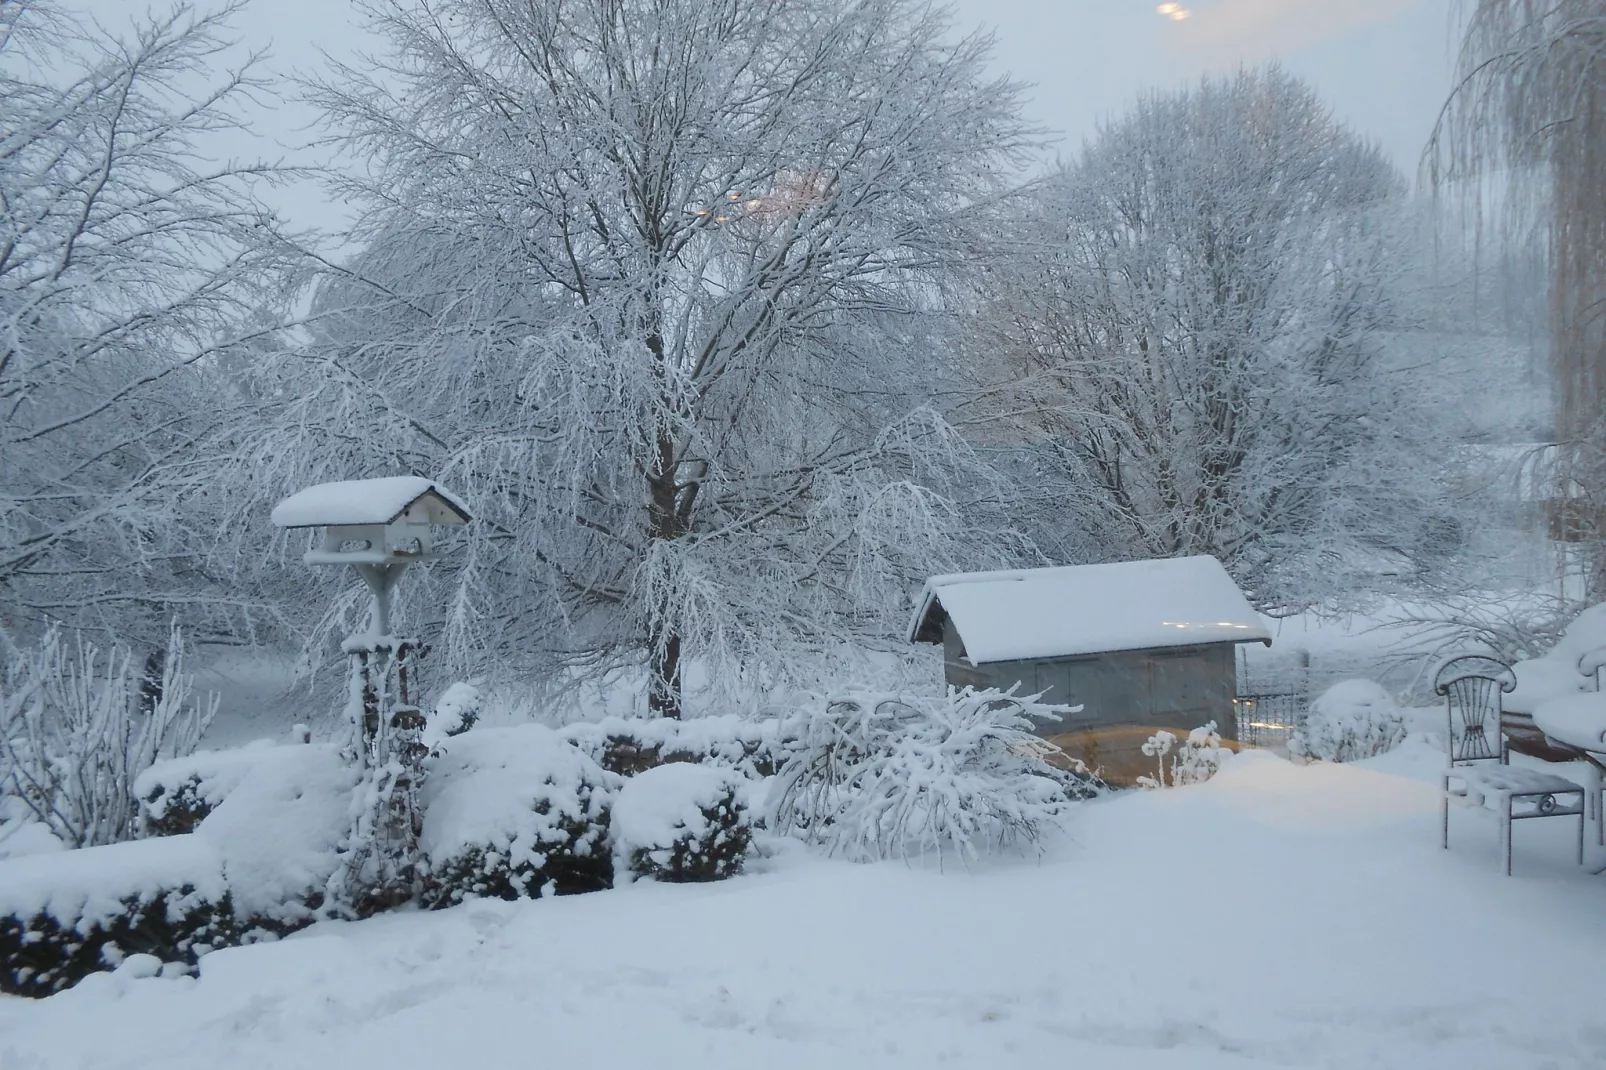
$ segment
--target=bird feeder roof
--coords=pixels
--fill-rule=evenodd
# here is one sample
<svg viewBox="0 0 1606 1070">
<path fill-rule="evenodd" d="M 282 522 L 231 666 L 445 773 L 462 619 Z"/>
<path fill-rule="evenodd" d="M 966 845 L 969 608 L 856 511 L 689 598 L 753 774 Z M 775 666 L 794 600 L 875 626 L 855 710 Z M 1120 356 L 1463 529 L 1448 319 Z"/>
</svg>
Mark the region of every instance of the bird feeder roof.
<svg viewBox="0 0 1606 1070">
<path fill-rule="evenodd" d="M 279 503 L 271 513 L 272 524 L 286 528 L 390 524 L 416 504 L 423 504 L 430 524 L 466 525 L 472 518 L 460 499 L 431 480 L 423 477 L 401 476 L 326 483 L 304 489 Z"/>
</svg>

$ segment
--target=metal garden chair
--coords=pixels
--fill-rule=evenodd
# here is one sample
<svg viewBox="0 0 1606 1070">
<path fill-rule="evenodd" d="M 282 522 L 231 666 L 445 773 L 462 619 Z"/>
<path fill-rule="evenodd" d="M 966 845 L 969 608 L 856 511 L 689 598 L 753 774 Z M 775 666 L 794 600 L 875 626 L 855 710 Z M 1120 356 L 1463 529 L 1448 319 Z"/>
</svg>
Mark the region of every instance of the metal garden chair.
<svg viewBox="0 0 1606 1070">
<path fill-rule="evenodd" d="M 1501 817 L 1501 851 L 1507 876 L 1512 872 L 1512 828 L 1515 821 L 1537 818 L 1574 816 L 1578 818 L 1578 863 L 1583 864 L 1586 789 L 1570 780 L 1538 770 L 1509 766 L 1505 737 L 1501 729 L 1502 695 L 1515 689 L 1516 679 L 1508 665 L 1484 655 L 1461 655 L 1442 663 L 1434 674 L 1434 692 L 1447 700 L 1448 730 L 1446 742 L 1448 762 L 1442 781 L 1442 845 L 1448 849 L 1450 797 L 1458 796 L 1478 805 L 1493 800 Z"/>
</svg>

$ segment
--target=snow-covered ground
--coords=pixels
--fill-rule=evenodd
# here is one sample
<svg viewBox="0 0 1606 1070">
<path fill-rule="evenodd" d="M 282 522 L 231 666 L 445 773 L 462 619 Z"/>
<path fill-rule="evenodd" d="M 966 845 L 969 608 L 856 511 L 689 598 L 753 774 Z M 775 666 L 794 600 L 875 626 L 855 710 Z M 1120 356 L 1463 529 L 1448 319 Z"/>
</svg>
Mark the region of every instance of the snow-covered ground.
<svg viewBox="0 0 1606 1070">
<path fill-rule="evenodd" d="M 348 1067 L 352 1070 L 463 1067 L 809 1068 L 1078 1066 L 1103 1068 L 1396 1067 L 1414 1070 L 1562 1070 L 1606 1066 L 1606 880 L 1573 865 L 1571 820 L 1533 821 L 1517 826 L 1516 878 L 1499 875 L 1492 815 L 1462 809 L 1452 814 L 1452 850 L 1439 850 L 1435 751 L 1416 741 L 1367 764 L 1296 766 L 1262 753 L 1239 756 L 1209 785 L 1126 795 L 1080 807 L 1067 834 L 1039 859 L 1003 861 L 970 872 L 824 861 L 792 846 L 748 876 L 707 886 L 642 885 L 583 896 L 513 904 L 494 901 L 310 929 L 284 941 L 209 955 L 197 981 L 101 975 L 44 1002 L 0 998 L 0 1065 L 4 1070 Z"/>
</svg>

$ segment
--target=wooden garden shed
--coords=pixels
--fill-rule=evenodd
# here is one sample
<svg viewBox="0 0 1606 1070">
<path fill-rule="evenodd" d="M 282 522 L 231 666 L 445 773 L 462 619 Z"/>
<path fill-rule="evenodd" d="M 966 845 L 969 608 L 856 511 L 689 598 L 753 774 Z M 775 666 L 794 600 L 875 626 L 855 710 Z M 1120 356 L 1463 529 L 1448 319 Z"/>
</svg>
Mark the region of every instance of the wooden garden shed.
<svg viewBox="0 0 1606 1070">
<path fill-rule="evenodd" d="M 1236 645 L 1249 642 L 1270 644 L 1273 639 L 1236 584 L 1215 557 L 1197 557 L 936 576 L 925 584 L 909 629 L 910 641 L 942 644 L 949 685 L 1006 688 L 1019 684 L 1025 693 L 1044 692 L 1045 700 L 1083 708 L 1063 722 L 1044 724 L 1042 733 L 1116 783 L 1129 783 L 1156 763 L 1141 753 L 1142 744 L 1158 729 L 1180 735 L 1213 720 L 1224 740 L 1235 738 Z"/>
</svg>

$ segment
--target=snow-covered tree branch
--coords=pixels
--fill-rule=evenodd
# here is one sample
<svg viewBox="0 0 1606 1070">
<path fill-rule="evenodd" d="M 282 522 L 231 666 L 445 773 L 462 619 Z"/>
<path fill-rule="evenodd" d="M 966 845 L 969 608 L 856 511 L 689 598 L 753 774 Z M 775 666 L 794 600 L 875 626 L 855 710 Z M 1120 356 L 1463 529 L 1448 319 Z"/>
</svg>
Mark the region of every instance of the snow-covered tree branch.
<svg viewBox="0 0 1606 1070">
<path fill-rule="evenodd" d="M 722 687 L 781 676 L 848 639 L 884 643 L 918 574 L 969 561 L 1001 560 L 1008 542 L 955 505 L 983 475 L 966 442 L 946 425 L 931 393 L 944 361 L 945 288 L 982 250 L 977 215 L 1009 192 L 1001 177 L 1036 136 L 1017 116 L 1014 85 L 986 74 L 987 38 L 955 36 L 943 15 L 914 0 L 719 0 L 691 5 L 622 0 L 421 0 L 368 6 L 392 50 L 382 73 L 345 70 L 316 90 L 340 145 L 366 168 L 339 191 L 363 210 L 360 255 L 330 271 L 319 295 L 317 341 L 276 372 L 299 387 L 276 420 L 283 437 L 261 477 L 284 488 L 316 478 L 408 472 L 439 476 L 474 501 L 480 521 L 437 575 L 447 651 L 488 650 L 523 666 L 645 669 L 651 710 L 677 716 L 689 658 Z"/>
<path fill-rule="evenodd" d="M 1337 123 L 1308 87 L 1273 67 L 1141 100 L 1129 114 L 1102 129 L 1076 161 L 1049 178 L 1023 231 L 1026 250 L 1015 270 L 993 279 L 981 335 L 990 352 L 1006 354 L 1022 433 L 1037 473 L 1058 504 L 1056 515 L 1085 540 L 1076 552 L 1105 557 L 1214 553 L 1266 604 L 1328 586 L 1305 584 L 1314 574 L 1345 571 L 1356 557 L 1408 553 L 1410 533 L 1397 507 L 1413 495 L 1403 477 L 1420 469 L 1402 437 L 1411 381 L 1391 371 L 1390 345 L 1409 324 L 1399 286 L 1407 265 L 1399 237 L 1414 232 L 1402 205 L 1403 182 L 1379 152 Z"/>
<path fill-rule="evenodd" d="M 205 629 L 239 621 L 243 598 L 227 584 L 226 566 L 209 559 L 216 530 L 204 522 L 222 496 L 201 443 L 224 419 L 211 377 L 222 355 L 269 330 L 270 284 L 283 256 L 272 218 L 252 196 L 253 185 L 275 176 L 272 167 L 202 161 L 198 141 L 238 125 L 237 101 L 263 88 L 250 67 L 212 74 L 228 9 L 202 17 L 182 6 L 140 22 L 122 37 L 80 21 L 48 0 L 0 5 L 0 630 L 36 631 L 47 620 L 106 630 L 159 649 L 174 609 Z"/>
</svg>

